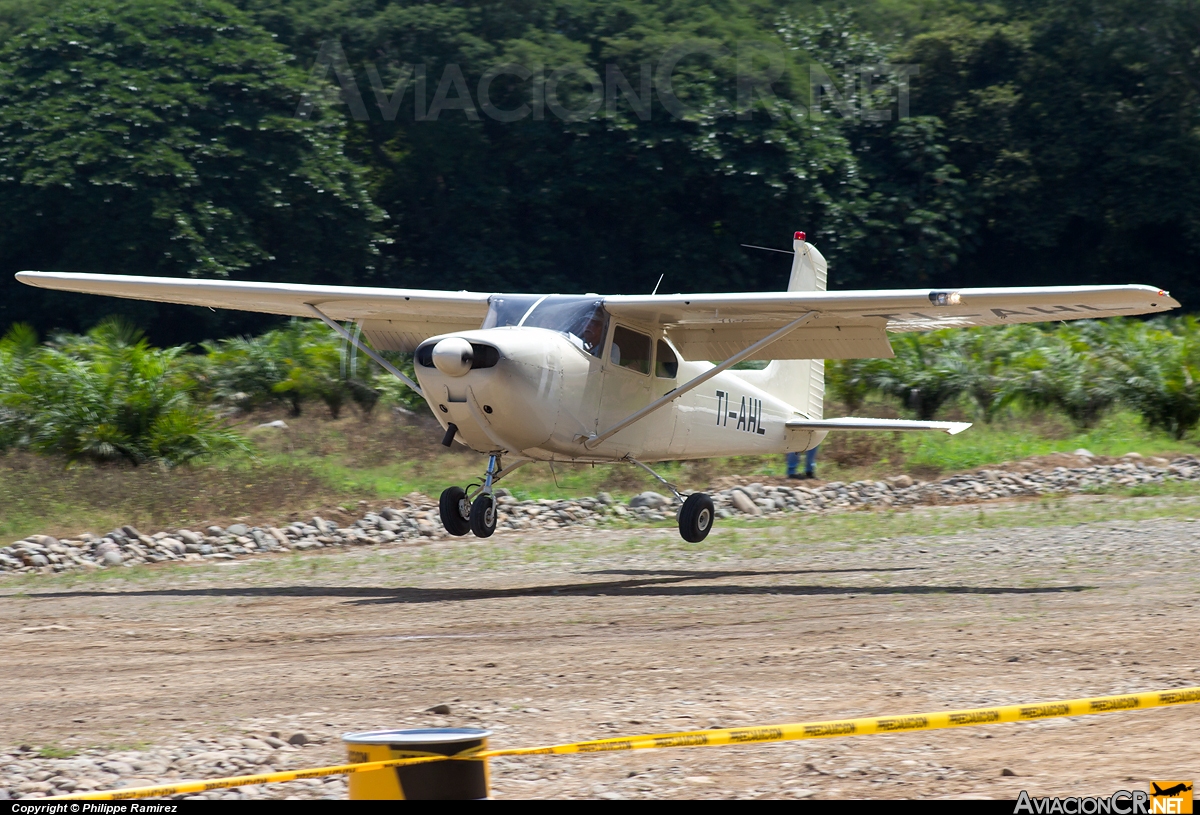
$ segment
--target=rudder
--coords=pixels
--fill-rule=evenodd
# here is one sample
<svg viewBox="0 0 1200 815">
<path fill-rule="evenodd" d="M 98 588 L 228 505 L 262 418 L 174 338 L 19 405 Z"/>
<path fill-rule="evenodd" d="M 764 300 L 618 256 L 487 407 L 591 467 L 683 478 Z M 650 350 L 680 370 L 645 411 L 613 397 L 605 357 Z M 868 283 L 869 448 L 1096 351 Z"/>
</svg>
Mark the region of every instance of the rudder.
<svg viewBox="0 0 1200 815">
<path fill-rule="evenodd" d="M 738 371 L 737 373 L 749 383 L 787 402 L 809 419 L 823 419 L 824 386 L 824 359 L 805 360 L 774 360 L 762 371 Z M 798 233 L 793 243 L 794 257 L 787 291 L 825 291 L 827 282 L 827 262 L 818 250 L 804 239 L 803 233 Z"/>
</svg>

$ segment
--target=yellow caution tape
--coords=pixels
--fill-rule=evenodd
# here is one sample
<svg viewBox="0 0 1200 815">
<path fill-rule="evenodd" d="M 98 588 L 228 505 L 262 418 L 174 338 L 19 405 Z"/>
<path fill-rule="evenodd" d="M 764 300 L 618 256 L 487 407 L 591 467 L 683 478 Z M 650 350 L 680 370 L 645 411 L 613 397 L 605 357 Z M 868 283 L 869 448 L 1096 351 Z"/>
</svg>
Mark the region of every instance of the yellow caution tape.
<svg viewBox="0 0 1200 815">
<path fill-rule="evenodd" d="M 446 760 L 451 757 L 440 754 L 422 754 L 418 756 L 363 763 L 329 766 L 319 768 L 185 782 L 175 784 L 82 793 L 47 798 L 42 800 L 121 800 L 168 796 L 244 786 L 293 781 L 302 779 L 367 772 L 395 767 Z M 458 754 L 452 758 L 469 758 L 467 754 Z"/>
<path fill-rule="evenodd" d="M 756 743 L 939 729 L 1100 713 L 1194 703 L 1200 702 L 1200 686 L 1176 690 L 1117 696 L 1094 697 L 1074 700 L 950 711 L 824 721 L 820 722 L 716 729 L 604 739 L 536 748 L 493 750 L 478 754 L 479 757 L 585 753 L 646 749 Z"/>
<path fill-rule="evenodd" d="M 59 796 L 44 800 L 116 800 L 165 796 L 233 787 L 370 771 L 450 759 L 484 760 L 491 757 L 612 752 L 630 750 L 760 743 L 939 729 L 1092 714 L 1188 704 L 1200 702 L 1200 686 L 1173 690 L 1040 703 L 889 716 L 822 721 L 818 722 L 715 729 L 611 738 L 539 747 L 468 751 L 451 756 L 420 754 L 389 760 L 150 787 L 134 788 Z"/>
</svg>

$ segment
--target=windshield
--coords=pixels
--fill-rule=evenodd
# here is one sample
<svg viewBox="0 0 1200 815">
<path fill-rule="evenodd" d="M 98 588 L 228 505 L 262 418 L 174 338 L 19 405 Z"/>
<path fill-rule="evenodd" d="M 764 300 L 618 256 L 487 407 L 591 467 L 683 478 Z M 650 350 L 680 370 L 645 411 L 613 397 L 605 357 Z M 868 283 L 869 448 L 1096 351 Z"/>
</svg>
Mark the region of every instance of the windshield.
<svg viewBox="0 0 1200 815">
<path fill-rule="evenodd" d="M 607 315 L 602 306 L 602 299 L 594 296 L 552 295 L 495 295 L 489 299 L 489 311 L 481 328 L 512 326 L 538 327 L 556 331 L 564 335 L 583 351 L 597 357 L 601 355 L 607 328 Z"/>
</svg>

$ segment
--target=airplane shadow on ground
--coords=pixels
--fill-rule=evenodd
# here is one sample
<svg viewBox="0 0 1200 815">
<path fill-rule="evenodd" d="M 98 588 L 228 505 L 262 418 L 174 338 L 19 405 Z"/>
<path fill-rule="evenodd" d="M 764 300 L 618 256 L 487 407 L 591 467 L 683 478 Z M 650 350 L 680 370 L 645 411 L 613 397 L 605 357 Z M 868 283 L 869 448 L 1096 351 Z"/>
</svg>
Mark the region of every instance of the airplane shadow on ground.
<svg viewBox="0 0 1200 815">
<path fill-rule="evenodd" d="M 28 593 L 28 599 L 62 599 L 80 597 L 163 597 L 344 598 L 353 605 L 408 604 L 550 597 L 675 597 L 736 595 L 759 596 L 938 595 L 1032 595 L 1085 591 L 1094 586 L 1021 587 L 944 585 L 849 586 L 845 585 L 679 585 L 690 581 L 762 576 L 911 571 L 920 567 L 866 569 L 738 571 L 728 570 L 699 571 L 677 570 L 605 570 L 585 573 L 637 575 L 625 580 L 568 583 L 508 588 L 450 588 L 315 586 L 258 586 L 102 591 L 72 591 Z"/>
</svg>

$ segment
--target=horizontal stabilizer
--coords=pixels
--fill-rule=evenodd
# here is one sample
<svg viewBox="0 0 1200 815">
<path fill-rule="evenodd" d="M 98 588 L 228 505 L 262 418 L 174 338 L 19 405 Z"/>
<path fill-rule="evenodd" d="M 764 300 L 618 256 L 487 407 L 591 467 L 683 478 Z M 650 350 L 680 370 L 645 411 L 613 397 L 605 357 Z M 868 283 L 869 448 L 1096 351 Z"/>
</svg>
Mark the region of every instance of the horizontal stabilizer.
<svg viewBox="0 0 1200 815">
<path fill-rule="evenodd" d="M 954 435 L 969 428 L 972 423 L 958 422 L 918 421 L 871 418 L 856 418 L 846 417 L 820 420 L 799 419 L 787 421 L 785 425 L 787 429 L 812 430 L 900 431 L 936 430 Z"/>
</svg>

